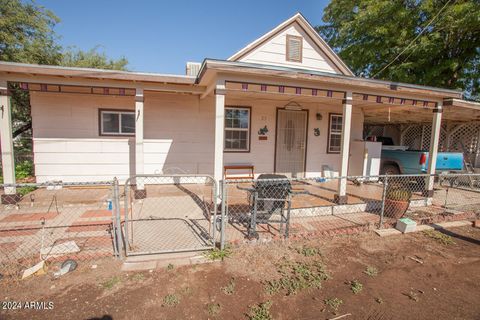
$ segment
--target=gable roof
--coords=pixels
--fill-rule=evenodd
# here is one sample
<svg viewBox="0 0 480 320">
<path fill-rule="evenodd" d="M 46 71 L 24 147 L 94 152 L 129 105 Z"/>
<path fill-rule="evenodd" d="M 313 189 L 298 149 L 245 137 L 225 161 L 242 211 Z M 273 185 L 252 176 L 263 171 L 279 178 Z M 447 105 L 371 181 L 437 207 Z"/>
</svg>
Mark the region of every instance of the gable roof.
<svg viewBox="0 0 480 320">
<path fill-rule="evenodd" d="M 344 75 L 354 76 L 353 72 L 348 67 L 323 39 L 320 36 L 312 26 L 305 18 L 302 14 L 298 13 L 293 16 L 259 38 L 249 44 L 237 52 L 227 59 L 229 61 L 238 61 L 243 57 L 255 50 L 267 41 L 271 39 L 293 24 L 297 23 L 335 67 Z"/>
</svg>

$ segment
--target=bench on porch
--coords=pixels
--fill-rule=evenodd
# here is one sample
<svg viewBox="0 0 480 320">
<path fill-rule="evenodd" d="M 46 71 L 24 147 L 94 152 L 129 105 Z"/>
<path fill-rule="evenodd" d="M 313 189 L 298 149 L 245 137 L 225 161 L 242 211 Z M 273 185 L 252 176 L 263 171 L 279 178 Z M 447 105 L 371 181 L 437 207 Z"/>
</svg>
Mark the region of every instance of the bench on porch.
<svg viewBox="0 0 480 320">
<path fill-rule="evenodd" d="M 241 165 L 225 165 L 224 168 L 224 179 L 228 180 L 229 179 L 254 179 L 254 166 L 252 165 L 248 165 L 245 164 Z M 244 170 L 248 171 L 247 176 L 241 175 L 243 176 L 233 176 L 228 174 L 233 170 L 233 171 L 240 170 Z"/>
</svg>

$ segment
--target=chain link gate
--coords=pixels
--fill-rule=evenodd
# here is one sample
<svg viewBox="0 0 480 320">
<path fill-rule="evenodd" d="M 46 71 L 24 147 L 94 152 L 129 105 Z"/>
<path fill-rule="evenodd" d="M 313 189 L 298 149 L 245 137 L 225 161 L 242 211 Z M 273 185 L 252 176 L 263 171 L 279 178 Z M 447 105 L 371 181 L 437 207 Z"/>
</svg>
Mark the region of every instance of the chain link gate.
<svg viewBox="0 0 480 320">
<path fill-rule="evenodd" d="M 194 251 L 211 249 L 215 247 L 216 232 L 215 223 L 217 219 L 217 201 L 218 189 L 216 181 L 211 176 L 203 175 L 139 175 L 130 177 L 125 183 L 124 195 L 124 210 L 118 210 L 117 213 L 123 221 L 122 228 L 126 256 Z"/>
</svg>

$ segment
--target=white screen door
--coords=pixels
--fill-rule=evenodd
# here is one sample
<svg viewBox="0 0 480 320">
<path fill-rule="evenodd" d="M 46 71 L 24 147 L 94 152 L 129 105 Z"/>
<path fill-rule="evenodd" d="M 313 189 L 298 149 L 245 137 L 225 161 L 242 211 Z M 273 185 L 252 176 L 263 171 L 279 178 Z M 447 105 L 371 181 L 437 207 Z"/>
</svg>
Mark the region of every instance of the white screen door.
<svg viewBox="0 0 480 320">
<path fill-rule="evenodd" d="M 275 172 L 279 174 L 284 174 L 290 177 L 303 177 L 305 170 L 307 116 L 307 111 L 303 110 L 289 110 L 279 109 L 277 116 L 276 149 L 276 153 Z"/>
</svg>

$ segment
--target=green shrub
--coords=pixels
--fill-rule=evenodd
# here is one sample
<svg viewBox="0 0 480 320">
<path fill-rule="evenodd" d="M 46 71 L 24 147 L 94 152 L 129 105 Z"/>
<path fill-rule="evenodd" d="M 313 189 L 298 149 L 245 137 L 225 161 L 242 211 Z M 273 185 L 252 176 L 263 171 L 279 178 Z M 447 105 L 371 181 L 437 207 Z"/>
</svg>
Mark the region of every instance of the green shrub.
<svg viewBox="0 0 480 320">
<path fill-rule="evenodd" d="M 17 179 L 23 179 L 28 177 L 33 176 L 34 170 L 34 166 L 32 161 L 30 160 L 25 160 L 21 162 L 16 164 L 15 169 L 15 175 Z"/>
</svg>

